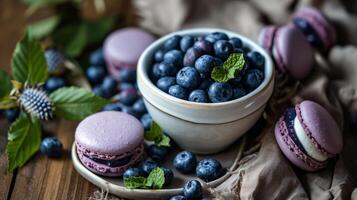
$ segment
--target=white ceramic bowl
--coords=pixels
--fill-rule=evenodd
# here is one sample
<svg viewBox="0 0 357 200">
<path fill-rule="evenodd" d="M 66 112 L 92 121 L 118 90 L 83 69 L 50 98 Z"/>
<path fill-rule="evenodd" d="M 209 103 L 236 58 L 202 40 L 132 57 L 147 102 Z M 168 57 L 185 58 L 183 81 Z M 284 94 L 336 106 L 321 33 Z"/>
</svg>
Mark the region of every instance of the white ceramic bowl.
<svg viewBox="0 0 357 200">
<path fill-rule="evenodd" d="M 267 53 L 259 46 L 249 39 L 236 33 L 221 29 L 203 28 L 179 31 L 169 34 L 159 39 L 150 45 L 142 54 L 138 62 L 137 75 L 137 80 L 139 89 L 143 96 L 145 104 L 154 121 L 158 123 L 165 132 L 182 148 L 200 154 L 209 154 L 218 152 L 223 150 L 235 141 L 254 125 L 261 115 L 273 91 L 274 83 L 274 67 L 271 59 Z M 265 58 L 265 78 L 259 87 L 245 96 L 241 98 L 226 102 L 218 103 L 198 103 L 182 100 L 174 97 L 158 89 L 151 81 L 148 73 L 151 68 L 153 55 L 155 51 L 162 47 L 163 43 L 169 38 L 174 35 L 205 35 L 217 31 L 226 33 L 230 37 L 240 37 L 246 45 L 252 49 L 262 54 Z"/>
</svg>

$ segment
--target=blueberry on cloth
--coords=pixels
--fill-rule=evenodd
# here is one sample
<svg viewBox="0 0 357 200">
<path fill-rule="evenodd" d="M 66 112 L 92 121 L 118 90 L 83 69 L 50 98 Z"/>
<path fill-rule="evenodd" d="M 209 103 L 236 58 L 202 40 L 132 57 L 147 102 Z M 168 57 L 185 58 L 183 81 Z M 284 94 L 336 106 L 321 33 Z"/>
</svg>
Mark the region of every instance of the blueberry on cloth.
<svg viewBox="0 0 357 200">
<path fill-rule="evenodd" d="M 45 137 L 41 143 L 40 148 L 41 153 L 48 156 L 49 157 L 58 158 L 62 156 L 62 143 L 55 137 Z"/>
<path fill-rule="evenodd" d="M 202 187 L 199 181 L 195 180 L 189 180 L 185 185 L 183 189 L 183 193 L 186 198 L 191 199 L 198 199 L 202 198 Z"/>
<path fill-rule="evenodd" d="M 214 180 L 218 178 L 222 175 L 222 167 L 219 161 L 218 161 L 214 159 L 204 159 L 199 162 L 196 168 L 196 175 L 203 180 L 207 182 L 213 181 Z"/>
<path fill-rule="evenodd" d="M 196 157 L 192 152 L 188 151 L 182 151 L 176 155 L 173 161 L 173 164 L 174 166 L 179 172 L 187 174 L 188 173 L 194 172 L 194 171 L 196 167 L 197 161 Z"/>
</svg>

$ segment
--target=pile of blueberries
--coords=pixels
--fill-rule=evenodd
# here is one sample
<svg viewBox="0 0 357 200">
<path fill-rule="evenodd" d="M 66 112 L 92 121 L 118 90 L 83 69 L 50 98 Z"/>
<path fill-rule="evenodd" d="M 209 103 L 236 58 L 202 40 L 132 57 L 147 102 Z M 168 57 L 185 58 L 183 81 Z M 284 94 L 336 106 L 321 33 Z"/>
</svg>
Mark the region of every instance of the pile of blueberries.
<svg viewBox="0 0 357 200">
<path fill-rule="evenodd" d="M 136 70 L 128 69 L 122 69 L 117 77 L 113 77 L 107 73 L 102 49 L 100 48 L 90 54 L 89 61 L 90 66 L 86 69 L 86 75 L 93 88 L 93 92 L 98 96 L 109 99 L 111 99 L 115 102 L 104 106 L 103 111 L 120 111 L 131 115 L 139 119 L 142 123 L 145 129 L 145 130 L 149 130 L 152 120 L 151 116 L 147 112 L 144 102 L 137 88 L 136 83 Z"/>
<path fill-rule="evenodd" d="M 227 34 L 220 32 L 214 32 L 207 35 L 197 37 L 189 35 L 182 36 L 176 35 L 165 41 L 162 47 L 154 53 L 151 71 L 151 81 L 161 90 L 177 98 L 195 102 L 208 103 L 218 103 L 233 100 L 244 96 L 258 87 L 262 82 L 264 78 L 264 71 L 265 59 L 259 52 L 250 50 L 250 48 L 245 45 L 240 38 L 234 37 L 229 38 Z M 235 78 L 224 83 L 216 82 L 211 78 L 212 69 L 217 66 L 222 66 L 224 62 L 232 53 L 243 53 L 246 63 L 244 69 L 239 73 L 235 75 Z"/>
</svg>

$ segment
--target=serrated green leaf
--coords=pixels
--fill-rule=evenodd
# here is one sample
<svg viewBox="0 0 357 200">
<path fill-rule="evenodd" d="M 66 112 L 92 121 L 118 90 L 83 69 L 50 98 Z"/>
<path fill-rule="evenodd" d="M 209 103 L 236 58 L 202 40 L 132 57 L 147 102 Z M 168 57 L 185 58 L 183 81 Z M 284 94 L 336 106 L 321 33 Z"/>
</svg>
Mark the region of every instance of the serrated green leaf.
<svg viewBox="0 0 357 200">
<path fill-rule="evenodd" d="M 88 38 L 88 44 L 94 44 L 103 41 L 103 40 L 108 33 L 113 29 L 115 23 L 115 18 L 111 17 L 107 17 L 109 18 L 104 18 L 96 21 L 94 22 L 87 22 L 85 23 L 86 25 L 88 35 L 87 40 Z"/>
<path fill-rule="evenodd" d="M 48 72 L 47 63 L 44 56 L 44 52 L 38 41 L 32 38 L 28 32 L 26 32 L 23 38 L 16 46 L 12 59 L 12 68 L 13 78 L 18 81 L 24 83 L 26 82 L 30 84 L 34 84 L 43 83 L 47 80 Z"/>
<path fill-rule="evenodd" d="M 88 41 L 87 38 L 87 33 L 88 33 L 86 25 L 82 23 L 83 24 L 75 25 L 68 25 L 63 27 L 57 31 L 53 38 L 55 42 L 56 43 L 62 45 L 63 49 L 64 52 L 71 57 L 75 57 L 79 55 L 82 52 Z M 94 32 L 96 31 L 94 30 L 90 30 Z"/>
<path fill-rule="evenodd" d="M 17 101 L 9 96 L 4 96 L 0 98 L 0 109 L 9 109 L 13 108 L 17 106 Z"/>
<path fill-rule="evenodd" d="M 167 136 L 163 134 L 161 138 L 159 139 L 161 140 L 155 141 L 155 143 L 156 145 L 162 147 L 170 147 L 170 141 L 171 139 Z"/>
<path fill-rule="evenodd" d="M 211 73 L 211 78 L 218 82 L 227 82 L 229 80 L 227 75 L 227 71 L 221 66 L 216 66 L 218 67 L 214 67 Z"/>
<path fill-rule="evenodd" d="M 60 17 L 57 15 L 55 15 L 50 17 L 39 21 L 29 25 L 28 28 L 28 29 L 33 37 L 34 36 L 36 38 L 41 38 L 48 35 L 53 32 L 54 29 L 56 28 L 60 21 Z"/>
<path fill-rule="evenodd" d="M 157 167 L 158 168 L 153 169 L 150 173 L 148 177 L 147 176 L 146 186 L 153 189 L 161 189 L 163 186 L 165 182 L 165 177 L 164 172 L 161 168 Z"/>
<path fill-rule="evenodd" d="M 34 118 L 30 118 L 27 114 L 21 114 L 19 118 L 12 124 L 9 130 L 8 137 L 8 142 L 6 150 L 8 157 L 9 162 L 8 167 L 8 171 L 12 171 L 17 168 L 23 166 L 30 158 L 33 154 L 37 152 L 40 146 L 41 138 L 41 133 L 40 124 L 38 120 Z"/>
<path fill-rule="evenodd" d="M 147 188 L 146 185 L 146 178 L 144 177 L 129 177 L 124 179 L 124 187 L 130 189 L 143 189 Z"/>
<path fill-rule="evenodd" d="M 65 87 L 57 90 L 50 94 L 50 98 L 54 104 L 55 110 L 55 114 L 69 120 L 80 120 L 93 113 L 99 111 L 102 107 L 110 102 L 109 100 L 99 97 L 90 91 L 86 89 L 75 87 Z"/>
<path fill-rule="evenodd" d="M 1 69 L 0 70 L 0 97 L 2 97 L 8 95 L 12 89 L 11 78 L 6 72 Z"/>
<path fill-rule="evenodd" d="M 150 130 L 146 131 L 144 135 L 144 138 L 149 141 L 154 141 L 158 140 L 162 137 L 163 133 L 163 132 L 160 127 L 157 123 L 153 121 L 150 127 Z"/>
</svg>

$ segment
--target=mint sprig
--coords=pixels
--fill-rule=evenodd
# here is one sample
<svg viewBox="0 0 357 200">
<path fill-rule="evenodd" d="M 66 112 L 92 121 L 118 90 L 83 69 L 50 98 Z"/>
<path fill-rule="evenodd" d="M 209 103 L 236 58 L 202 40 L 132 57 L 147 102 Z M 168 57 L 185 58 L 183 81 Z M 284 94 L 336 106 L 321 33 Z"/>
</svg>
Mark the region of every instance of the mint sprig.
<svg viewBox="0 0 357 200">
<path fill-rule="evenodd" d="M 147 178 L 143 177 L 129 177 L 125 179 L 124 180 L 124 186 L 129 189 L 161 189 L 163 186 L 165 182 L 165 180 L 164 171 L 160 168 L 158 167 L 152 170 Z"/>
<path fill-rule="evenodd" d="M 159 146 L 170 147 L 170 138 L 164 134 L 164 133 L 160 127 L 157 123 L 153 121 L 150 127 L 150 130 L 146 131 L 144 134 L 144 136 L 145 140 L 149 141 L 153 141 L 155 144 L 155 145 Z"/>
<path fill-rule="evenodd" d="M 218 82 L 222 82 L 223 83 L 235 78 L 244 68 L 245 64 L 245 61 L 243 53 L 232 53 L 224 63 L 223 66 L 218 66 L 214 67 L 211 73 L 211 78 Z"/>
</svg>

